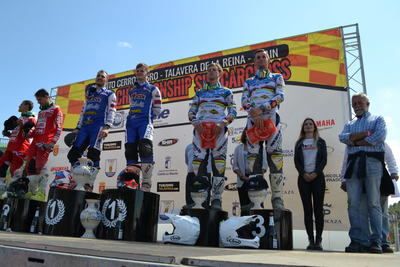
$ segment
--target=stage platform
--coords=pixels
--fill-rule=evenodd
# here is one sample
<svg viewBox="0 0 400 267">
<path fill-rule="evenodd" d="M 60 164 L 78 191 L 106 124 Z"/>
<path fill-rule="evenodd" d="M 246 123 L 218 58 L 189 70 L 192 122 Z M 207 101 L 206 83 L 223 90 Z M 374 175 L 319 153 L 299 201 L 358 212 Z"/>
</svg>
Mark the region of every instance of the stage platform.
<svg viewBox="0 0 400 267">
<path fill-rule="evenodd" d="M 150 243 L 85 239 L 53 236 L 38 235 L 4 232 L 0 232 L 0 267 L 35 266 L 54 266 L 58 267 L 71 266 L 169 266 L 213 266 L 217 267 L 278 266 L 333 266 L 337 267 L 368 266 L 383 266 L 387 267 L 400 265 L 400 253 L 375 255 L 371 254 L 351 254 L 340 252 L 311 252 L 302 250 L 280 251 L 245 249 L 231 249 L 185 246 L 156 243 Z"/>
</svg>

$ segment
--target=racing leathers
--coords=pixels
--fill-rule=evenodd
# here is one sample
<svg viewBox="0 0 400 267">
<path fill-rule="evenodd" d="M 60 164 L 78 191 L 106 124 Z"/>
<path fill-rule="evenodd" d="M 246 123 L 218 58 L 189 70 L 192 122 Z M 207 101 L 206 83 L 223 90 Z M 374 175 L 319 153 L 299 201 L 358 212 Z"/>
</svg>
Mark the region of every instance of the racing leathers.
<svg viewBox="0 0 400 267">
<path fill-rule="evenodd" d="M 95 168 L 99 169 L 100 154 L 103 138 L 101 135 L 101 131 L 105 128 L 107 129 L 111 127 L 113 123 L 116 110 L 116 96 L 114 92 L 104 87 L 99 87 L 95 85 L 91 85 L 86 90 L 86 100 L 81 112 L 77 127 L 78 131 L 77 137 L 73 145 L 68 154 L 68 158 L 72 166 L 77 162 L 87 148 L 88 148 L 87 157 L 92 161 Z"/>
<path fill-rule="evenodd" d="M 146 81 L 147 82 L 135 82 L 132 89 L 129 92 L 130 106 L 129 113 L 127 117 L 126 128 L 126 132 L 125 155 L 128 166 L 140 163 L 142 172 L 142 191 L 150 191 L 152 182 L 151 179 L 154 162 L 153 149 L 153 137 L 154 131 L 153 120 L 160 114 L 162 102 L 161 94 L 158 88 Z"/>
<path fill-rule="evenodd" d="M 279 105 L 284 99 L 284 93 L 283 89 L 285 84 L 282 74 L 272 73 L 267 70 L 259 69 L 255 76 L 248 79 L 243 83 L 242 107 L 249 112 L 253 108 L 259 108 L 262 112 L 259 118 L 266 119 L 271 119 L 277 128 L 276 132 L 264 142 L 251 144 L 248 140 L 247 143 L 248 151 L 246 171 L 248 175 L 262 175 L 262 167 L 256 162 L 262 162 L 259 157 L 262 157 L 260 148 L 265 142 L 265 147 L 267 154 L 267 160 L 270 171 L 270 183 L 272 194 L 271 200 L 273 208 L 279 210 L 283 209 L 284 205 L 282 197 L 282 189 L 284 181 L 283 170 L 282 137 L 280 119 L 278 112 Z M 249 116 L 247 122 L 247 129 L 254 127 L 254 119 Z"/>
<path fill-rule="evenodd" d="M 10 170 L 11 176 L 14 176 L 14 172 L 22 166 L 27 151 L 29 147 L 32 139 L 27 137 L 31 135 L 36 123 L 36 118 L 33 112 L 21 112 L 21 116 L 18 120 L 18 125 L 12 130 L 7 147 L 3 155 L 0 159 L 0 179 L 5 178 L 7 169 L 9 166 Z"/>
<path fill-rule="evenodd" d="M 60 137 L 62 130 L 63 119 L 63 115 L 61 110 L 59 106 L 50 103 L 45 106 L 41 106 L 38 115 L 37 123 L 36 123 L 34 131 L 32 133 L 33 140 L 28 150 L 26 159 L 27 161 L 26 170 L 28 174 L 39 174 L 47 162 L 48 160 L 49 154 Z"/>
<path fill-rule="evenodd" d="M 192 164 L 194 173 L 198 178 L 207 177 L 207 167 L 209 155 L 211 159 L 213 175 L 211 183 L 211 202 L 213 207 L 220 207 L 222 193 L 224 189 L 227 142 L 228 142 L 226 125 L 232 122 L 236 117 L 237 113 L 232 91 L 228 88 L 222 87 L 220 83 L 213 85 L 207 84 L 195 94 L 192 100 L 188 115 L 190 121 L 195 125 L 204 122 L 214 122 L 224 129 L 216 137 L 216 144 L 214 149 L 204 149 L 201 145 L 201 137 L 197 130 L 194 130 L 193 147 L 193 159 Z"/>
</svg>

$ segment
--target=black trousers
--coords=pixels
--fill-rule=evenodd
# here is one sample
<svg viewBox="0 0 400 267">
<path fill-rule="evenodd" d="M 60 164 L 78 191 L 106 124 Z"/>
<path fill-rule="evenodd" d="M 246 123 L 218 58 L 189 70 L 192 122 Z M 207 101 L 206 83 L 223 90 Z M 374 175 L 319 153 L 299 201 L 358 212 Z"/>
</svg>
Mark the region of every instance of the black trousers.
<svg viewBox="0 0 400 267">
<path fill-rule="evenodd" d="M 237 188 L 238 192 L 240 205 L 241 207 L 249 205 L 251 201 L 250 200 L 248 196 L 248 190 L 244 188 L 244 186 Z M 245 210 L 241 209 L 241 216 L 246 216 L 250 215 L 249 210 Z"/>
<path fill-rule="evenodd" d="M 324 226 L 324 216 L 323 209 L 325 190 L 325 176 L 319 176 L 311 182 L 306 182 L 303 177 L 298 177 L 298 187 L 300 194 L 303 206 L 304 214 L 304 222 L 309 239 L 313 239 L 314 236 L 313 231 L 313 214 L 314 214 L 316 229 L 316 239 L 321 238 Z"/>
</svg>

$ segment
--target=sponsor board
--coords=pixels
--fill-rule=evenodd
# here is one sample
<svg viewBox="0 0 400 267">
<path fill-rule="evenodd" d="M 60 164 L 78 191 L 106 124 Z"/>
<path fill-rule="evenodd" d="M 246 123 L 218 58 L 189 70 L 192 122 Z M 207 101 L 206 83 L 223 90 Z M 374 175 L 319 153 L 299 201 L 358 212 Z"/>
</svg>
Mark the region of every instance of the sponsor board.
<svg viewBox="0 0 400 267">
<path fill-rule="evenodd" d="M 104 151 L 117 150 L 121 150 L 122 146 L 122 141 L 113 141 L 111 142 L 103 142 L 103 146 L 102 150 Z"/>
<path fill-rule="evenodd" d="M 178 141 L 178 139 L 176 138 L 168 138 L 170 139 L 165 139 L 160 141 L 158 144 L 160 146 L 170 146 L 175 145 Z"/>
<path fill-rule="evenodd" d="M 158 182 L 157 185 L 157 192 L 179 192 L 180 190 L 180 183 L 178 182 Z"/>
</svg>

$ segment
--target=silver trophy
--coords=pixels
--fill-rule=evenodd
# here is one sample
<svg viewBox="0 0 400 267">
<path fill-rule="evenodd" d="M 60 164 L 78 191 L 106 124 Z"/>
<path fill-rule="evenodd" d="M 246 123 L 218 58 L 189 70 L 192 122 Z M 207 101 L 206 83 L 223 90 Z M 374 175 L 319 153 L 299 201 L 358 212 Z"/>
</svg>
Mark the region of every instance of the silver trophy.
<svg viewBox="0 0 400 267">
<path fill-rule="evenodd" d="M 203 190 L 205 191 L 196 192 L 192 192 L 190 193 L 193 200 L 195 204 L 196 205 L 191 208 L 195 209 L 204 209 L 202 205 L 206 200 L 208 196 L 208 194 L 207 190 Z"/>
<path fill-rule="evenodd" d="M 252 175 L 249 177 L 248 186 L 248 196 L 250 200 L 254 205 L 251 209 L 253 210 L 258 209 L 262 209 L 261 205 L 265 200 L 267 196 L 267 190 L 268 186 L 266 181 L 265 180 L 262 175 Z"/>
<path fill-rule="evenodd" d="M 202 203 L 204 203 L 208 197 L 208 192 L 210 188 L 210 183 L 207 176 L 199 176 L 197 177 L 196 177 L 191 185 L 190 190 L 190 194 L 192 199 L 195 204 L 192 208 L 195 209 L 203 209 Z"/>
<path fill-rule="evenodd" d="M 77 190 L 86 191 L 84 185 L 88 184 L 92 185 L 95 179 L 98 172 L 98 169 L 93 167 L 93 164 L 91 160 L 85 157 L 80 157 L 82 158 L 79 158 L 78 162 L 74 164 L 73 168 L 72 166 L 71 174 L 73 178 L 76 182 L 77 184 L 75 190 Z"/>
</svg>

